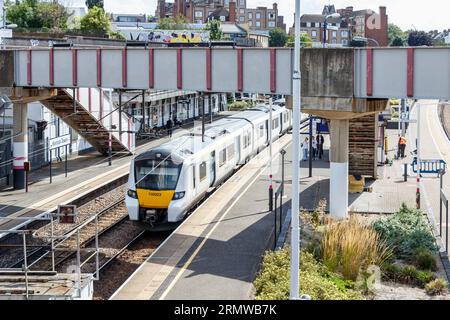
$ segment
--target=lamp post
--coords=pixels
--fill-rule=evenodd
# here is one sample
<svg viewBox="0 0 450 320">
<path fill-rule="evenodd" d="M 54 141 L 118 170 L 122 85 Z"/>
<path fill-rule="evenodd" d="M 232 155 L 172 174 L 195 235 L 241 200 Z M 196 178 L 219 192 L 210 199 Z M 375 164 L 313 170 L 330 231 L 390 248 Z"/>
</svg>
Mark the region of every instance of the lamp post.
<svg viewBox="0 0 450 320">
<path fill-rule="evenodd" d="M 300 169 L 300 125 L 301 103 L 301 72 L 300 65 L 301 61 L 300 48 L 301 30 L 300 7 L 300 0 L 295 0 L 295 31 L 294 54 L 293 87 L 293 144 L 292 165 L 293 169 L 292 176 L 292 191 L 291 214 L 291 251 L 290 278 L 290 299 L 295 300 L 299 300 L 299 257 L 300 251 L 299 213 L 300 203 L 299 199 L 300 185 L 299 177 Z"/>
<path fill-rule="evenodd" d="M 335 13 L 325 16 L 324 23 L 324 33 L 323 40 L 324 38 L 323 44 L 323 48 L 326 48 L 327 34 L 327 26 L 328 22 L 327 22 L 329 18 L 339 18 L 340 16 L 340 14 L 338 13 Z"/>
</svg>

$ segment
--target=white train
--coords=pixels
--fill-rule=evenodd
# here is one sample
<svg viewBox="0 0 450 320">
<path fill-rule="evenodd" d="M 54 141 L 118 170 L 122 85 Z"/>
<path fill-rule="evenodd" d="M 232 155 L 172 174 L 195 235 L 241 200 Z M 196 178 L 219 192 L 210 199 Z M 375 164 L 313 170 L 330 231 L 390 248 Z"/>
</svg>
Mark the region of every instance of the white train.
<svg viewBox="0 0 450 320">
<path fill-rule="evenodd" d="M 173 228 L 181 222 L 192 207 L 202 200 L 210 189 L 216 187 L 234 172 L 237 167 L 244 164 L 261 150 L 269 144 L 269 106 L 260 105 L 217 121 L 206 127 L 203 143 L 201 131 L 195 130 L 160 146 L 136 156 L 131 163 L 126 201 L 130 220 L 142 223 L 146 228 L 154 230 Z M 292 118 L 291 111 L 283 106 L 274 105 L 272 111 L 272 139 L 276 140 L 292 126 Z"/>
</svg>

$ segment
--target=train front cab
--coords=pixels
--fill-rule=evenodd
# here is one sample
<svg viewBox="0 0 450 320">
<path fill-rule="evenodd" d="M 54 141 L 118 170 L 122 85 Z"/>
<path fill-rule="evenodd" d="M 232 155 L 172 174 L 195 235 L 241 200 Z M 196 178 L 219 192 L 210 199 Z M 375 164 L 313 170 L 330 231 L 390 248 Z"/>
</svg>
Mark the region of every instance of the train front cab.
<svg viewBox="0 0 450 320">
<path fill-rule="evenodd" d="M 183 210 L 181 200 L 185 195 L 185 191 L 177 191 L 177 186 L 183 164 L 182 159 L 177 159 L 170 155 L 159 152 L 154 152 L 150 151 L 137 157 L 131 162 L 126 201 L 130 220 L 137 221 L 143 226 L 151 230 L 159 230 L 170 229 L 176 226 L 181 219 L 180 214 Z"/>
</svg>

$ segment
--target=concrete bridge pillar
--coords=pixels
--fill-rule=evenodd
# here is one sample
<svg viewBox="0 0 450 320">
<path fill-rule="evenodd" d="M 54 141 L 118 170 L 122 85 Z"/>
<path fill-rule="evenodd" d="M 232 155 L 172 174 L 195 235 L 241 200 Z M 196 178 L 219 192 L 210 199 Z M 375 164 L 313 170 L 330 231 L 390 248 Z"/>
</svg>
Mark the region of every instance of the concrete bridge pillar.
<svg viewBox="0 0 450 320">
<path fill-rule="evenodd" d="M 25 177 L 24 162 L 28 161 L 28 116 L 27 103 L 16 103 L 13 108 L 13 137 L 13 181 L 14 189 L 25 189 Z"/>
<path fill-rule="evenodd" d="M 332 218 L 339 219 L 347 218 L 348 208 L 348 189 L 349 145 L 349 120 L 331 120 L 330 125 L 330 136 L 331 140 L 330 159 L 330 168 L 331 172 L 330 183 L 330 214 Z"/>
</svg>

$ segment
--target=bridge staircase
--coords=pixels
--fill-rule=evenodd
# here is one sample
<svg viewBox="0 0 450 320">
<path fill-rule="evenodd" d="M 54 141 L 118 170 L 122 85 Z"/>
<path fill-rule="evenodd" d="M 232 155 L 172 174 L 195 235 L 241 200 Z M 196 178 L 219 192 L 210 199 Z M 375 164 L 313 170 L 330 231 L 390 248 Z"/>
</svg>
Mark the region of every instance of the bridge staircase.
<svg viewBox="0 0 450 320">
<path fill-rule="evenodd" d="M 134 126 L 133 120 L 128 114 L 124 112 L 119 116 L 118 106 L 113 103 L 108 96 L 102 89 L 90 88 L 79 88 L 75 90 L 75 106 L 73 100 L 73 89 L 58 89 L 58 94 L 50 99 L 40 102 L 64 121 L 90 143 L 96 150 L 105 155 L 108 153 L 110 131 L 112 132 L 111 136 L 112 148 L 113 153 L 132 153 L 135 147 Z M 122 135 L 119 134 L 119 123 L 120 119 L 122 123 Z"/>
</svg>

